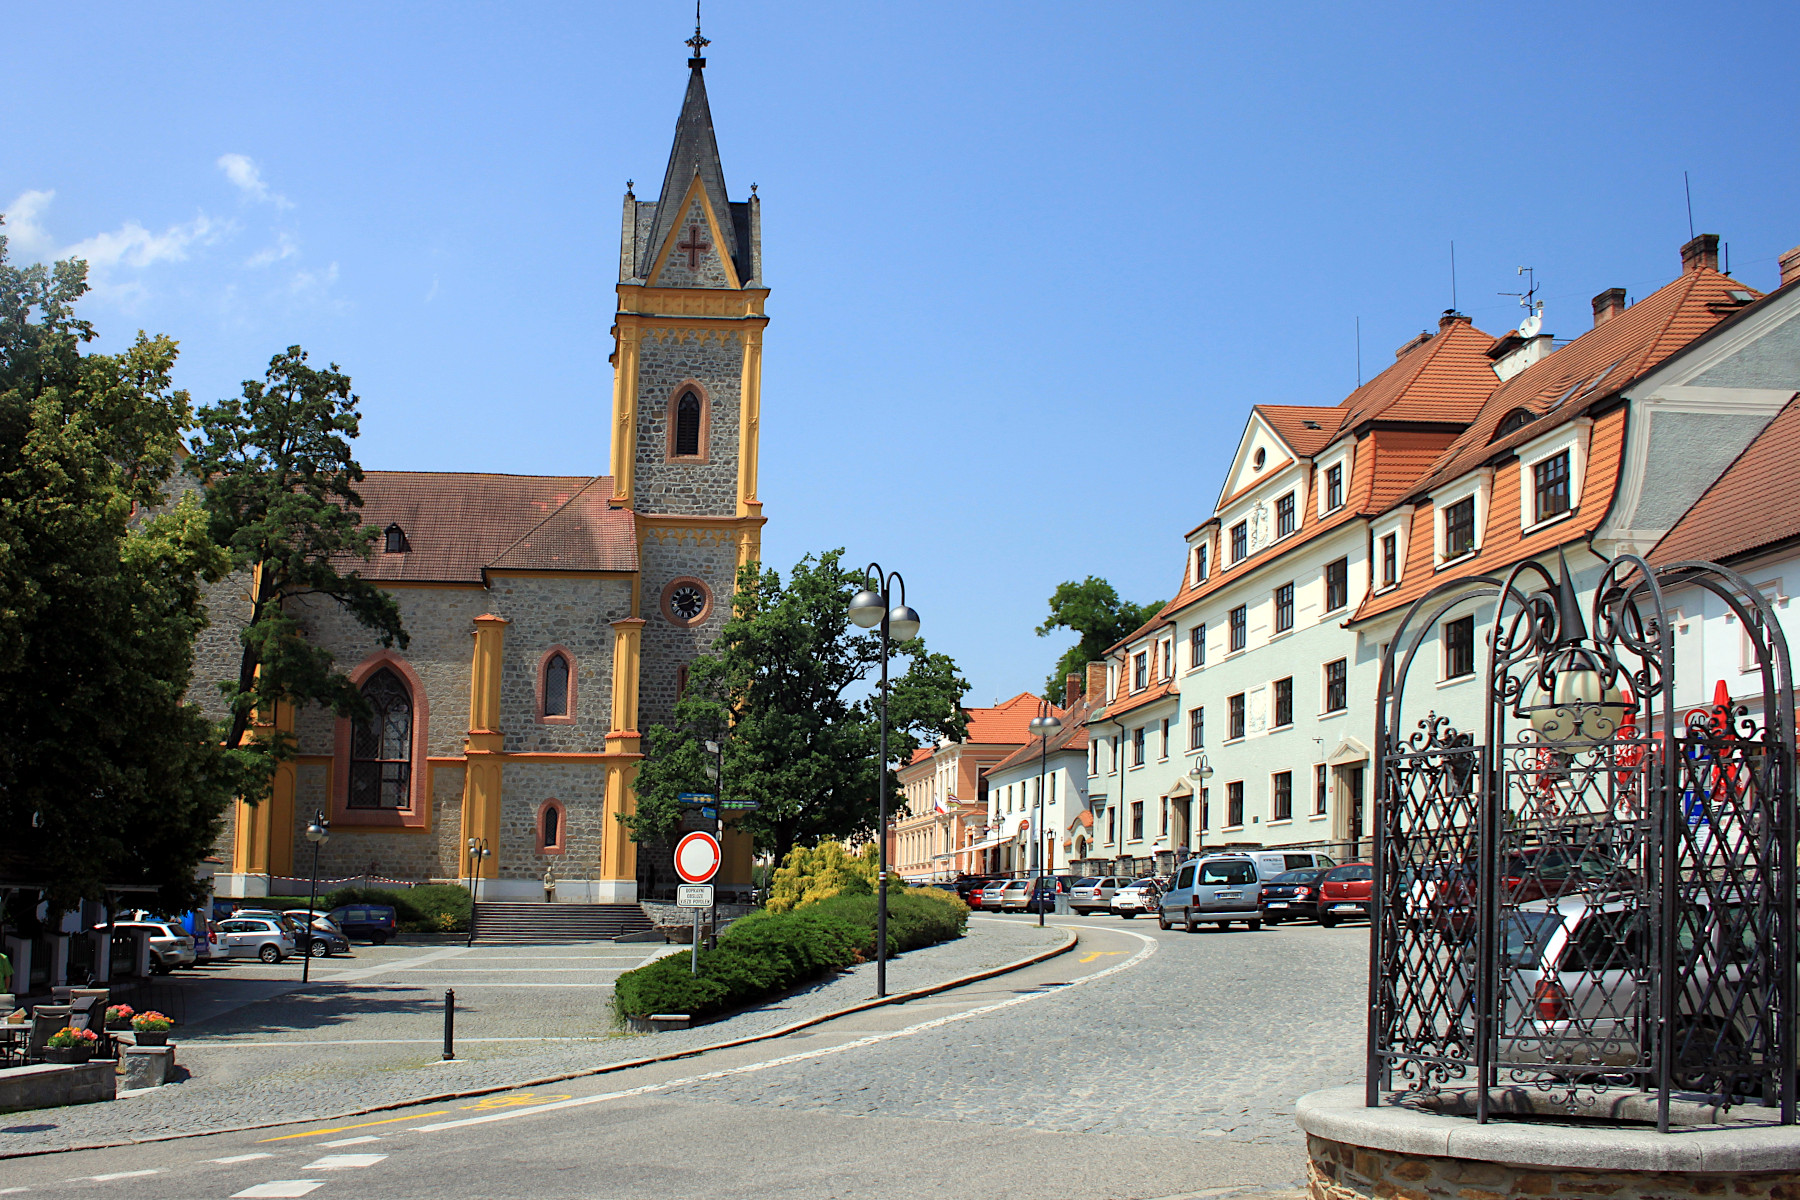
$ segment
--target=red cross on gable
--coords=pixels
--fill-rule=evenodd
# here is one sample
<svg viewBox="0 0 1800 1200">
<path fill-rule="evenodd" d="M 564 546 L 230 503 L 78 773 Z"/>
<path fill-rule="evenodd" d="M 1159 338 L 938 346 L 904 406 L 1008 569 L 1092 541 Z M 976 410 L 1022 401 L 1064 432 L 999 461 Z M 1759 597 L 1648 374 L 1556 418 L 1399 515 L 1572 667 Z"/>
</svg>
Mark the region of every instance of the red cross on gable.
<svg viewBox="0 0 1800 1200">
<path fill-rule="evenodd" d="M 688 267 L 690 271 L 697 270 L 699 255 L 711 249 L 711 245 L 701 239 L 698 224 L 690 224 L 688 240 L 677 244 L 677 249 L 686 252 L 688 256 Z"/>
</svg>

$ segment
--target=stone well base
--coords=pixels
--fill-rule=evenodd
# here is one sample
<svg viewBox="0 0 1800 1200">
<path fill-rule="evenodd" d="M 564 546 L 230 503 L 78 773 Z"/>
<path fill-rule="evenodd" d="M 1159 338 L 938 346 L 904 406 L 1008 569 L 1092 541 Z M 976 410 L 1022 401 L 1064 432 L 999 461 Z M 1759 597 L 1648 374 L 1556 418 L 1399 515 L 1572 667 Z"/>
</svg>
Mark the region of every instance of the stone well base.
<svg viewBox="0 0 1800 1200">
<path fill-rule="evenodd" d="M 1300 1100 L 1296 1117 L 1308 1140 L 1310 1200 L 1595 1200 L 1600 1197 L 1631 1200 L 1800 1200 L 1800 1127 L 1770 1124 L 1771 1110 L 1741 1107 L 1715 1123 L 1684 1125 L 1665 1135 L 1641 1126 L 1565 1124 L 1496 1120 L 1482 1126 L 1468 1116 L 1444 1115 L 1395 1106 L 1364 1108 L 1362 1088 L 1345 1088 L 1313 1093 Z"/>
</svg>

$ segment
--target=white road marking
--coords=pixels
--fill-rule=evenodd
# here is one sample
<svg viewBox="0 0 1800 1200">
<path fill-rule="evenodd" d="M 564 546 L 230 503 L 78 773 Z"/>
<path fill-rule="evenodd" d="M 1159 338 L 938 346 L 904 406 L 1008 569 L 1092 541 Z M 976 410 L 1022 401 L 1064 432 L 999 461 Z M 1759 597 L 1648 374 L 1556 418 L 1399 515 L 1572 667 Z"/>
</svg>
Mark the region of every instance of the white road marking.
<svg viewBox="0 0 1800 1200">
<path fill-rule="evenodd" d="M 253 1186 L 234 1194 L 231 1200 L 291 1200 L 304 1196 L 323 1184 L 323 1180 L 289 1180 L 287 1181 L 273 1181 Z"/>
<path fill-rule="evenodd" d="M 919 1033 L 1055 995 L 1065 994 L 1072 989 L 1132 968 L 1156 952 L 1159 944 L 1155 938 L 1126 930 L 1114 930 L 1146 943 L 1142 949 L 1126 961 L 1076 980 L 1063 987 L 1015 996 L 1006 1000 L 944 1016 L 898 1030 L 865 1036 L 839 1045 L 820 1048 L 732 1068 L 641 1087 L 513 1109 L 488 1115 L 413 1127 L 410 1132 L 433 1132 L 504 1120 L 668 1090 L 802 1062 Z"/>
<path fill-rule="evenodd" d="M 264 1152 L 257 1152 L 225 1157 L 206 1161 L 218 1164 L 233 1164 L 265 1158 L 273 1157 L 272 1153 Z"/>
<path fill-rule="evenodd" d="M 159 1173 L 159 1169 L 146 1169 L 140 1170 L 110 1173 L 68 1180 L 68 1182 L 90 1181 L 103 1182 L 126 1178 L 147 1176 Z"/>
<path fill-rule="evenodd" d="M 300 1169 L 309 1170 L 328 1170 L 370 1167 L 390 1157 L 386 1154 L 339 1154 L 325 1156 L 305 1165 Z"/>
<path fill-rule="evenodd" d="M 320 982 L 339 982 L 360 980 L 395 971 L 408 969 L 425 963 L 464 955 L 470 952 L 467 947 L 437 950 L 415 958 L 403 959 L 371 967 L 351 969 L 328 977 L 321 977 Z"/>
<path fill-rule="evenodd" d="M 376 1142 L 382 1139 L 376 1135 L 365 1135 L 321 1143 L 326 1148 L 337 1148 L 346 1146 Z"/>
<path fill-rule="evenodd" d="M 28 1191 L 30 1189 L 23 1187 L 13 1187 L 9 1188 L 0 1188 L 0 1195 L 5 1195 L 21 1193 Z"/>
<path fill-rule="evenodd" d="M 631 968 L 623 966 L 603 966 L 576 968 L 464 968 L 459 964 L 455 967 L 425 967 L 401 968 L 407 973 L 453 974 L 459 977 L 476 974 L 503 973 L 527 973 L 538 975 L 549 973 L 593 973 L 607 971 L 622 972 Z"/>
<path fill-rule="evenodd" d="M 202 1046 L 208 1049 L 221 1048 L 266 1048 L 296 1046 L 441 1044 L 441 1038 L 363 1039 L 329 1040 L 310 1039 L 286 1041 L 207 1041 L 197 1040 L 185 1041 L 181 1044 L 188 1047 Z M 583 1036 L 457 1037 L 456 1044 L 481 1043 L 543 1042 L 549 1043 L 606 1041 L 611 1035 L 604 1034 Z"/>
</svg>

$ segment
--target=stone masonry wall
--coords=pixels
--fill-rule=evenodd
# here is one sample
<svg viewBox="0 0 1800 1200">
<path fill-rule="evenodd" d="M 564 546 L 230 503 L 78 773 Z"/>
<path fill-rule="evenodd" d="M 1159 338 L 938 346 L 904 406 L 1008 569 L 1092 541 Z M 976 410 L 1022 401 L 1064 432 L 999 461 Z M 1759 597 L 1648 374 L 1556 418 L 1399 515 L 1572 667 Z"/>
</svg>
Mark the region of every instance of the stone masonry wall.
<svg viewBox="0 0 1800 1200">
<path fill-rule="evenodd" d="M 729 531 L 654 528 L 647 531 L 641 552 L 642 590 L 641 615 L 647 620 L 642 635 L 642 663 L 640 679 L 640 730 L 671 721 L 677 692 L 678 666 L 711 649 L 728 617 L 736 569 L 736 550 Z M 683 576 L 703 580 L 711 594 L 710 612 L 698 625 L 683 627 L 670 622 L 662 611 L 661 596 L 668 582 Z"/>
<path fill-rule="evenodd" d="M 740 398 L 743 345 L 735 333 L 708 330 L 646 331 L 640 350 L 635 494 L 634 503 L 637 512 L 688 515 L 735 515 L 736 509 Z M 669 402 L 679 385 L 690 378 L 703 385 L 709 406 L 707 462 L 668 462 Z"/>
<path fill-rule="evenodd" d="M 506 879 L 539 879 L 550 866 L 559 880 L 599 879 L 600 847 L 605 836 L 624 836 L 622 831 L 605 830 L 604 798 L 606 771 L 598 762 L 510 763 L 503 767 L 500 845 L 497 856 L 499 876 Z M 564 805 L 563 854 L 550 855 L 536 853 L 537 815 L 541 804 L 552 798 Z"/>
<path fill-rule="evenodd" d="M 1797 1200 L 1800 1196 L 1800 1171 L 1724 1174 L 1557 1169 L 1403 1154 L 1340 1143 L 1308 1134 L 1309 1173 L 1308 1192 L 1312 1200 L 1588 1200 L 1605 1197 L 1621 1200 Z"/>
<path fill-rule="evenodd" d="M 505 632 L 501 692 L 501 719 L 506 751 L 603 752 L 611 718 L 613 621 L 630 616 L 633 582 L 628 579 L 497 575 L 489 596 L 489 610 L 511 621 Z M 547 651 L 558 644 L 569 651 L 576 678 L 575 722 L 539 724 L 539 667 Z"/>
</svg>

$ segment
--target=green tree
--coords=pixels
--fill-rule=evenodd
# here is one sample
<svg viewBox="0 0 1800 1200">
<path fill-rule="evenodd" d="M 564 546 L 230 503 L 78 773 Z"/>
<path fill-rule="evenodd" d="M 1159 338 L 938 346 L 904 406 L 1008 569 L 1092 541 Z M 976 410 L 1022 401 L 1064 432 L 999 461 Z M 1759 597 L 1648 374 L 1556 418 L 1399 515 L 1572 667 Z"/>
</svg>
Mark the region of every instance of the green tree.
<svg viewBox="0 0 1800 1200">
<path fill-rule="evenodd" d="M 1066 676 L 1083 672 L 1088 663 L 1102 658 L 1107 649 L 1152 619 L 1162 609 L 1162 602 L 1138 604 L 1122 600 L 1112 585 L 1102 578 L 1090 575 L 1080 582 L 1067 581 L 1059 585 L 1049 600 L 1049 617 L 1035 630 L 1039 637 L 1047 636 L 1057 629 L 1068 629 L 1079 635 L 1079 640 L 1062 655 L 1046 682 L 1044 695 L 1055 703 L 1062 703 Z"/>
<path fill-rule="evenodd" d="M 650 728 L 637 784 L 638 808 L 630 824 L 638 842 L 653 841 L 672 833 L 680 822 L 679 792 L 712 790 L 704 741 L 723 742 L 724 795 L 758 802 L 759 808 L 743 819 L 759 847 L 784 862 L 793 846 L 875 832 L 880 709 L 868 685 L 880 668 L 880 637 L 848 622 L 848 601 L 861 584 L 861 573 L 844 570 L 836 550 L 801 559 L 784 583 L 777 571 L 749 563 L 740 571 L 733 611 L 712 651 L 690 663 L 687 692 L 675 708 L 673 725 Z M 906 670 L 889 678 L 890 764 L 904 761 L 925 738 L 962 737 L 967 725 L 959 700 L 967 687 L 949 656 L 931 652 L 917 636 L 894 647 Z M 890 771 L 890 798 L 899 796 Z"/>
<path fill-rule="evenodd" d="M 273 356 L 263 381 L 245 380 L 241 396 L 201 409 L 189 470 L 202 482 L 212 538 L 230 554 L 233 569 L 250 574 L 250 607 L 237 678 L 220 683 L 231 712 L 223 742 L 229 747 L 244 747 L 255 711 L 272 712 L 276 702 L 323 705 L 341 716 L 363 715 L 367 705 L 327 649 L 306 640 L 298 602 L 324 600 L 337 604 L 387 646 L 408 644 L 396 601 L 376 583 L 340 566 L 353 559 L 370 559 L 379 530 L 362 523 L 356 485 L 364 476 L 350 449 L 359 429 L 358 398 L 335 362 L 323 371 L 310 367 L 299 345 Z M 288 738 L 265 743 L 272 759 L 292 753 Z"/>
<path fill-rule="evenodd" d="M 176 343 L 143 333 L 120 354 L 82 353 L 95 332 L 72 308 L 87 290 L 85 262 L 17 267 L 7 263 L 7 239 L 0 235 L 0 726 L 0 844 L 48 885 L 53 908 L 100 896 L 107 884 L 146 883 L 161 887 L 160 903 L 173 908 L 196 898 L 195 867 L 211 849 L 245 763 L 219 746 L 216 729 L 197 705 L 187 703 L 195 634 L 205 625 L 204 584 L 223 578 L 228 560 L 208 536 L 204 512 L 173 486 L 182 431 L 192 418 L 188 395 L 171 387 Z"/>
</svg>

